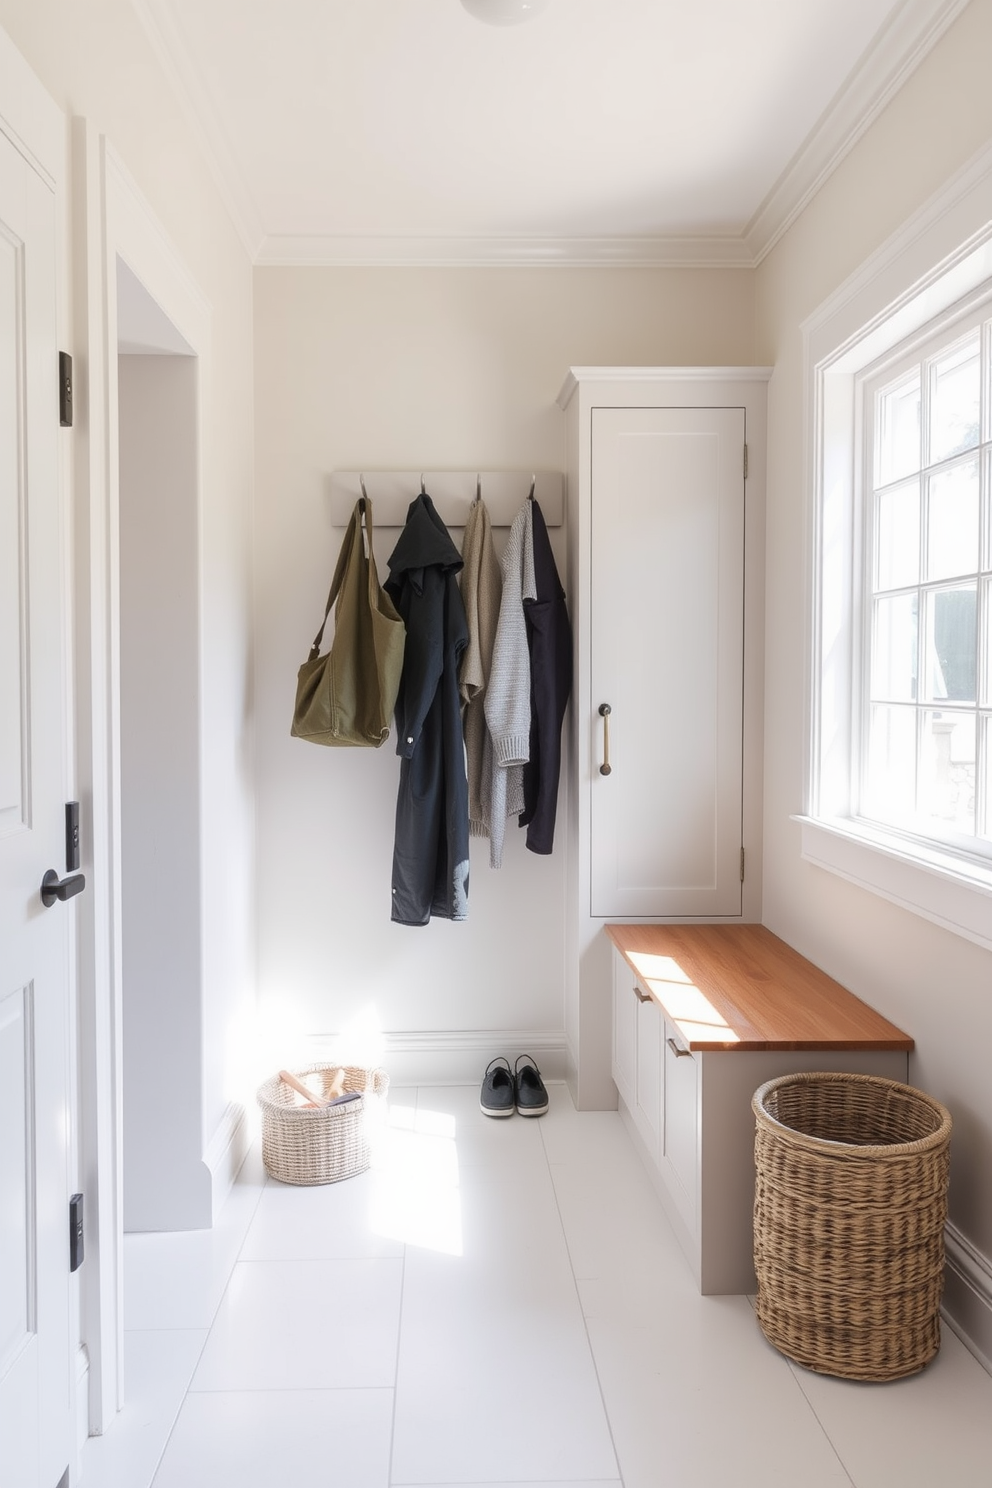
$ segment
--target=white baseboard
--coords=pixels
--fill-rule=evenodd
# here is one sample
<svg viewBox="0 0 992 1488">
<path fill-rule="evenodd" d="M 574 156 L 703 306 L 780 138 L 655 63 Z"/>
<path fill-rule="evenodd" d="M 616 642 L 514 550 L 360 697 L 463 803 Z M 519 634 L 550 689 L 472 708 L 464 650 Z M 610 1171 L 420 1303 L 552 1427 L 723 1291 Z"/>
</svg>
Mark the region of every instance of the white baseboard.
<svg viewBox="0 0 992 1488">
<path fill-rule="evenodd" d="M 251 1141 L 245 1106 L 232 1102 L 227 1108 L 204 1153 L 203 1162 L 211 1177 L 211 1197 L 212 1223 L 216 1224 L 218 1216 L 246 1156 Z"/>
<path fill-rule="evenodd" d="M 945 1231 L 946 1271 L 942 1314 L 947 1323 L 988 1372 L 992 1374 L 992 1264 L 953 1225 L 948 1224 Z"/>
<path fill-rule="evenodd" d="M 372 1056 L 389 1076 L 391 1086 L 467 1084 L 479 1084 L 489 1061 L 498 1055 L 504 1055 L 512 1064 L 519 1054 L 529 1053 L 546 1079 L 563 1080 L 566 1074 L 566 1049 L 564 1033 L 560 1030 L 487 1029 L 481 1030 L 412 1032 L 389 1032 L 381 1035 L 381 1048 Z M 323 1034 L 310 1037 L 309 1046 L 314 1062 L 336 1060 L 345 1063 L 366 1061 L 352 1059 L 344 1049 L 339 1035 Z"/>
</svg>

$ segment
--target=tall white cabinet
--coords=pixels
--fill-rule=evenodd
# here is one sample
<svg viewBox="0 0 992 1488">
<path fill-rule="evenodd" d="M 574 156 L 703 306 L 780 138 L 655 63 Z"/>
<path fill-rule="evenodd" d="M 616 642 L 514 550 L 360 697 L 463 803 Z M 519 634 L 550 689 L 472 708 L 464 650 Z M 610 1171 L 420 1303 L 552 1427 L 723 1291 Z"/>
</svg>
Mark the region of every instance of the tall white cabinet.
<svg viewBox="0 0 992 1488">
<path fill-rule="evenodd" d="M 558 397 L 567 419 L 569 590 L 576 646 L 568 809 L 570 842 L 566 972 L 566 1031 L 573 1098 L 581 1108 L 608 1108 L 617 1102 L 610 1070 L 612 964 L 602 926 L 609 921 L 747 920 L 760 918 L 761 660 L 766 385 L 770 368 L 572 368 Z"/>
</svg>

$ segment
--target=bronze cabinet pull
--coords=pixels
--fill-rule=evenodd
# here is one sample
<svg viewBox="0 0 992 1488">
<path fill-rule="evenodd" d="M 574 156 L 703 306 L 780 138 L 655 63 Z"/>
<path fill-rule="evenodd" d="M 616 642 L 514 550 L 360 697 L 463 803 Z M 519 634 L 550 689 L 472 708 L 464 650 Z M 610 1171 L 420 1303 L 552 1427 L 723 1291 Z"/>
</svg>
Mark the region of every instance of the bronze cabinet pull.
<svg viewBox="0 0 992 1488">
<path fill-rule="evenodd" d="M 607 703 L 602 703 L 599 707 L 598 711 L 603 720 L 604 727 L 603 746 L 603 762 L 600 766 L 600 773 L 605 776 L 610 774 L 612 768 L 609 761 L 609 717 L 611 713 L 611 706 Z"/>
</svg>

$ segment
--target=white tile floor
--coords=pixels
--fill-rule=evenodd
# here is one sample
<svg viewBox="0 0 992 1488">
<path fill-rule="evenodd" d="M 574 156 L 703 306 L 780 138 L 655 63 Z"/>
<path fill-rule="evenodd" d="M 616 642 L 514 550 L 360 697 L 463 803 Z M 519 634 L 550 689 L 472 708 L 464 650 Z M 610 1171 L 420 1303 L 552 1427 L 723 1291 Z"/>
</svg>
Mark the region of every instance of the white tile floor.
<svg viewBox="0 0 992 1488">
<path fill-rule="evenodd" d="M 551 1111 L 539 1120 L 483 1118 L 474 1087 L 394 1091 L 372 1171 L 335 1185 L 307 1190 L 267 1181 L 253 1152 L 214 1232 L 127 1236 L 125 1298 L 126 1405 L 108 1434 L 83 1449 L 83 1488 L 273 1488 L 300 1483 L 348 1488 L 511 1488 L 937 1488 L 989 1488 L 992 1457 L 992 1381 L 945 1325 L 940 1357 L 918 1377 L 886 1386 L 850 1384 L 797 1370 L 766 1344 L 744 1297 L 700 1298 L 644 1172 L 615 1113 L 575 1113 L 564 1085 L 551 1085 Z"/>
</svg>

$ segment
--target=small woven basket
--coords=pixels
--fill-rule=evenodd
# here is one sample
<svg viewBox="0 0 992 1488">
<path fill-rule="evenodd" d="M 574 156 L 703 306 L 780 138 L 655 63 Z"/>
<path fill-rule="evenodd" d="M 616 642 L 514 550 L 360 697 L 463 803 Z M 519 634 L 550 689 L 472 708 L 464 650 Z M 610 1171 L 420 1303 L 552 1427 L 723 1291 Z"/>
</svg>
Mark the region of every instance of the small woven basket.
<svg viewBox="0 0 992 1488">
<path fill-rule="evenodd" d="M 810 1370 L 850 1379 L 882 1382 L 920 1371 L 939 1351 L 939 1311 L 943 1282 L 951 1117 L 938 1101 L 908 1086 L 872 1075 L 805 1072 L 773 1080 L 759 1087 L 751 1102 L 756 1117 L 754 1239 L 758 1322 L 767 1339 L 786 1356 Z"/>
<path fill-rule="evenodd" d="M 256 1093 L 262 1116 L 262 1159 L 268 1174 L 283 1182 L 302 1186 L 332 1183 L 365 1171 L 370 1166 L 370 1152 L 366 1128 L 367 1096 L 384 1096 L 389 1085 L 385 1070 L 344 1066 L 344 1092 L 361 1092 L 362 1100 L 315 1108 L 298 1105 L 295 1093 L 277 1074 L 265 1082 Z M 316 1064 L 295 1072 L 299 1078 L 319 1076 L 309 1084 L 320 1087 L 325 1096 L 340 1065 Z"/>
</svg>

